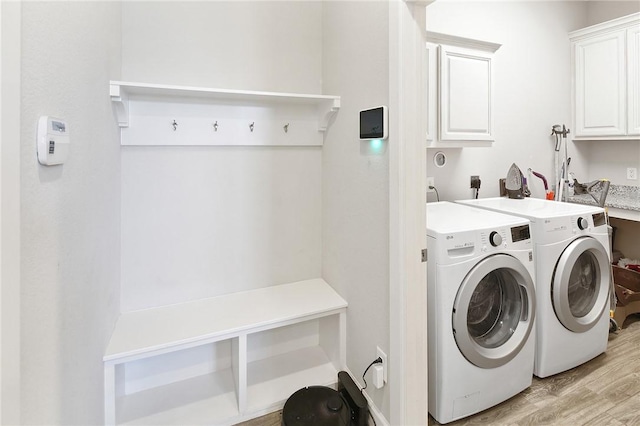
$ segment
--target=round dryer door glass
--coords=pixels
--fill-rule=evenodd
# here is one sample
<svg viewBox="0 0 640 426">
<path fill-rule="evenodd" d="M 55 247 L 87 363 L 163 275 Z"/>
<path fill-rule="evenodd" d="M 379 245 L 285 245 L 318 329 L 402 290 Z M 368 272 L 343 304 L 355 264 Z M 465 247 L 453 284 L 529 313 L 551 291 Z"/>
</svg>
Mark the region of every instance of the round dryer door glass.
<svg viewBox="0 0 640 426">
<path fill-rule="evenodd" d="M 472 294 L 467 315 L 467 325 L 470 336 L 480 345 L 486 348 L 495 348 L 504 344 L 513 334 L 518 326 L 522 314 L 523 304 L 527 302 L 522 297 L 517 280 L 511 271 L 503 268 L 491 272 L 482 279 Z"/>
<path fill-rule="evenodd" d="M 568 298 L 570 310 L 573 316 L 578 317 L 583 317 L 589 313 L 593 308 L 597 300 L 600 277 L 599 268 L 595 257 L 592 252 L 586 251 L 579 255 L 571 271 L 568 286 Z"/>
<path fill-rule="evenodd" d="M 522 262 L 512 256 L 504 254 L 496 254 L 483 259 L 466 275 L 457 293 L 452 314 L 452 323 L 454 336 L 457 346 L 466 359 L 475 365 L 484 368 L 495 368 L 507 363 L 515 357 L 527 342 L 533 325 L 535 310 L 535 293 L 532 278 Z"/>
<path fill-rule="evenodd" d="M 590 237 L 582 237 L 571 242 L 563 252 L 557 262 L 551 285 L 551 295 L 553 306 L 556 316 L 563 326 L 569 330 L 578 333 L 588 331 L 598 323 L 606 313 L 609 297 L 610 276 L 609 271 L 609 256 L 603 245 L 594 238 Z"/>
</svg>

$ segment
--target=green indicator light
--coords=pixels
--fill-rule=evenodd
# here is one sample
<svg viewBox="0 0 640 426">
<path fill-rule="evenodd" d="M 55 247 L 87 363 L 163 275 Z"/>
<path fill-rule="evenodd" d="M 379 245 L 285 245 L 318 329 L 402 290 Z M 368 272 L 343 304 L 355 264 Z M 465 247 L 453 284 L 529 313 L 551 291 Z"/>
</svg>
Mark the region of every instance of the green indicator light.
<svg viewBox="0 0 640 426">
<path fill-rule="evenodd" d="M 370 147 L 374 152 L 378 152 L 382 149 L 383 143 L 382 139 L 374 139 L 370 141 Z"/>
</svg>

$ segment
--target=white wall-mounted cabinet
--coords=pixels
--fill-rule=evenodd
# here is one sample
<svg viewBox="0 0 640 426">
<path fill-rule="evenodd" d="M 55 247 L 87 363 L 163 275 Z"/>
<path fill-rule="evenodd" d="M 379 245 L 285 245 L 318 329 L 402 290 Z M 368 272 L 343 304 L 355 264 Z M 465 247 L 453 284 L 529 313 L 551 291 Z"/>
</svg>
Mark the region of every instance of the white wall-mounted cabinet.
<svg viewBox="0 0 640 426">
<path fill-rule="evenodd" d="M 640 18 L 632 28 L 627 29 L 626 40 L 627 38 L 627 59 L 628 87 L 627 110 L 628 114 L 627 131 L 627 135 L 640 135 Z"/>
<path fill-rule="evenodd" d="M 428 71 L 427 82 L 428 127 L 427 138 L 427 147 L 436 147 L 490 146 L 494 139 L 494 107 L 493 56 L 500 45 L 471 39 L 431 32 L 426 32 L 427 41 L 425 59 L 427 63 L 425 67 Z"/>
<path fill-rule="evenodd" d="M 249 146 L 253 145 L 272 146 L 322 146 L 323 136 L 333 116 L 340 108 L 340 97 L 336 96 L 252 91 L 110 81 L 110 95 L 115 107 L 121 131 L 121 145 L 224 145 Z"/>
<path fill-rule="evenodd" d="M 638 104 L 640 99 L 638 79 L 640 43 L 640 14 L 635 14 L 572 32 L 570 36 L 572 48 L 573 96 L 573 109 L 575 136 L 574 140 L 638 139 L 640 132 L 640 111 Z"/>
</svg>

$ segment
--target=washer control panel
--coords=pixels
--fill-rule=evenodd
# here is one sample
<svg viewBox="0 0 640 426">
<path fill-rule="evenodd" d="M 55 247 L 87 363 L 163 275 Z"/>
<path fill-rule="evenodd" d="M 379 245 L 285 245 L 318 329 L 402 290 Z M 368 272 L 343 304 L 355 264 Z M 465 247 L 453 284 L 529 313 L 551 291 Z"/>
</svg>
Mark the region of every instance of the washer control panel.
<svg viewBox="0 0 640 426">
<path fill-rule="evenodd" d="M 530 240 L 531 238 L 530 225 L 520 225 L 522 226 L 512 227 L 511 230 L 512 241 L 515 242 Z"/>
<path fill-rule="evenodd" d="M 501 245 L 503 240 L 502 236 L 496 231 L 492 231 L 489 235 L 489 241 L 490 243 L 493 247 L 497 247 Z"/>
<path fill-rule="evenodd" d="M 494 248 L 509 248 L 513 249 L 518 247 L 527 248 L 531 246 L 531 238 L 530 227 L 528 224 L 509 228 L 499 228 L 480 232 L 480 241 L 482 253 Z"/>
<path fill-rule="evenodd" d="M 584 230 L 588 228 L 589 224 L 587 219 L 583 217 L 579 217 L 577 220 L 577 225 L 580 230 Z"/>
<path fill-rule="evenodd" d="M 508 228 L 500 228 L 496 229 L 490 230 L 480 232 L 480 238 L 481 248 L 483 252 L 486 252 L 488 249 L 493 248 L 501 247 L 506 248 L 509 242 L 508 237 Z"/>
</svg>

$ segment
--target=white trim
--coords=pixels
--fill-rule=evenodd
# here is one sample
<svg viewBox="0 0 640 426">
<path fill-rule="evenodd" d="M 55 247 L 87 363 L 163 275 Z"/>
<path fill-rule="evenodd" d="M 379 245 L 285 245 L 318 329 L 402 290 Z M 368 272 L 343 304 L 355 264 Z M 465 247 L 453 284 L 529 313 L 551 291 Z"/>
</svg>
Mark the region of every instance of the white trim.
<svg viewBox="0 0 640 426">
<path fill-rule="evenodd" d="M 3 376 L 2 371 L 3 370 L 2 365 L 2 341 L 3 343 L 2 334 L 2 311 L 3 313 L 2 304 L 2 281 L 3 283 L 2 274 L 2 250 L 3 246 L 2 235 L 3 235 L 2 228 L 2 209 L 0 208 L 0 424 L 2 421 L 2 408 L 3 404 L 2 379 Z M 2 116 L 2 83 L 1 85 L 2 77 L 2 55 L 0 55 L 0 128 L 1 130 Z M 2 157 L 2 139 L 0 136 L 0 207 L 4 200 L 2 197 L 3 192 L 2 189 L 2 175 L 1 171 Z M 0 4 L 0 46 L 2 42 L 2 4 Z M 0 48 L 0 53 L 2 49 Z"/>
<path fill-rule="evenodd" d="M 640 12 L 639 12 L 611 20 L 573 31 L 569 33 L 569 39 L 572 41 L 576 41 L 589 36 L 594 33 L 603 31 L 615 31 L 629 26 L 629 24 L 637 23 L 640 18 Z"/>
<path fill-rule="evenodd" d="M 610 217 L 615 218 L 624 219 L 632 221 L 640 222 L 640 211 L 636 210 L 624 209 L 621 208 L 607 207 L 608 213 Z"/>
<path fill-rule="evenodd" d="M 440 33 L 430 31 L 426 31 L 426 40 L 431 43 L 438 44 L 443 44 L 449 46 L 459 47 L 490 52 L 495 53 L 501 46 L 502 44 L 485 41 Z"/>
<path fill-rule="evenodd" d="M 425 14 L 425 4 L 409 4 L 397 0 L 389 2 L 389 81 L 390 141 L 389 145 L 390 225 L 390 345 L 389 367 L 390 425 L 424 425 L 428 423 L 427 366 L 426 264 L 421 263 L 421 250 L 426 247 L 426 181 L 424 139 L 426 132 L 426 107 L 422 94 L 425 89 L 423 52 L 426 41 L 424 36 Z"/>
<path fill-rule="evenodd" d="M 0 105 L 1 125 L 0 178 L 0 349 L 1 354 L 0 367 L 0 401 L 1 411 L 0 424 L 20 424 L 20 61 L 21 2 L 2 2 L 0 4 L 0 37 L 2 56 L 0 66 Z"/>
<path fill-rule="evenodd" d="M 2 334 L 2 291 L 1 293 L 3 279 L 2 278 L 2 250 L 3 246 L 2 237 L 3 234 L 2 229 L 2 209 L 0 208 L 0 424 L 2 421 L 2 408 L 3 404 L 2 379 L 3 376 L 2 371 L 3 370 L 2 365 L 2 341 L 3 343 Z M 2 83 L 1 85 L 2 77 L 2 57 L 0 54 L 0 128 L 1 130 L 2 116 Z M 3 201 L 2 194 L 2 175 L 1 171 L 2 157 L 2 139 L 0 136 L 0 205 L 1 207 Z M 2 6 L 0 3 L 0 46 L 2 42 Z M 2 49 L 0 48 L 0 53 Z"/>
</svg>

